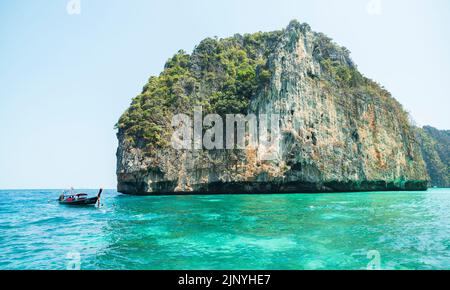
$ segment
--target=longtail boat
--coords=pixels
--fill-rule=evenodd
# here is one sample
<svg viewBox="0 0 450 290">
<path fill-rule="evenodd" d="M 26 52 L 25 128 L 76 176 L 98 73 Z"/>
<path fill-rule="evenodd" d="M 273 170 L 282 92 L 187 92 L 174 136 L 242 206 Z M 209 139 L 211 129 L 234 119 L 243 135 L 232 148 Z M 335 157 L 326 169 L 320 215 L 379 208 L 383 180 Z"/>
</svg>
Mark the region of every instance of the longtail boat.
<svg viewBox="0 0 450 290">
<path fill-rule="evenodd" d="M 63 193 L 59 198 L 59 203 L 65 205 L 74 205 L 81 206 L 90 205 L 94 205 L 98 202 L 99 202 L 103 189 L 100 189 L 98 195 L 95 197 L 88 198 L 88 195 L 84 193 L 66 195 Z"/>
</svg>

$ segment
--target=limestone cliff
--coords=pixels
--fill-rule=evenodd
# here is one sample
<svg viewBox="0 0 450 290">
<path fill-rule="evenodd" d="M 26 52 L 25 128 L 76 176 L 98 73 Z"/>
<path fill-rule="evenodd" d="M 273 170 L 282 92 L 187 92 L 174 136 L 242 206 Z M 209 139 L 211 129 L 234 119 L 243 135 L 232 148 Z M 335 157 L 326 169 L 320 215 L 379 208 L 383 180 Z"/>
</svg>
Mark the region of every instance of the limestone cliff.
<svg viewBox="0 0 450 290">
<path fill-rule="evenodd" d="M 252 193 L 321 192 L 388 190 L 423 190 L 427 188 L 428 177 L 415 134 L 401 105 L 382 87 L 360 74 L 350 57 L 348 50 L 335 44 L 327 36 L 312 31 L 308 25 L 292 21 L 287 28 L 280 31 L 240 35 L 224 39 L 205 39 L 189 54 L 181 51 L 168 61 L 160 76 L 150 78 L 142 93 L 133 100 L 132 104 L 118 122 L 119 147 L 117 153 L 118 191 L 127 194 L 216 193 Z M 192 114 L 194 105 L 202 106 L 205 113 L 229 114 L 234 113 L 279 113 L 281 137 L 274 160 L 266 161 L 258 157 L 257 149 L 235 150 L 174 150 L 169 143 L 172 132 L 171 117 L 178 113 Z"/>
</svg>

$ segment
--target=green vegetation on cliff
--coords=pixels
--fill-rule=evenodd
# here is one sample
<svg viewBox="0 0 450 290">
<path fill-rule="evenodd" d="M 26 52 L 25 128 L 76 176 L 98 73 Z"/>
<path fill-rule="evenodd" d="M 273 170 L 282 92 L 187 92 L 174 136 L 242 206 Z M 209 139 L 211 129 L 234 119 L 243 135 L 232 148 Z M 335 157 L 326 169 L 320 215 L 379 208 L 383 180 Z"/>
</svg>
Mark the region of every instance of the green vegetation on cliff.
<svg viewBox="0 0 450 290">
<path fill-rule="evenodd" d="M 168 60 L 162 73 L 157 77 L 151 77 L 143 89 L 142 93 L 134 99 L 130 107 L 122 116 L 117 125 L 118 129 L 126 134 L 127 140 L 140 147 L 146 143 L 156 147 L 165 145 L 164 131 L 164 125 L 170 123 L 170 116 L 182 109 L 192 108 L 196 105 L 202 106 L 204 111 L 218 114 L 233 113 L 245 113 L 248 107 L 250 99 L 256 95 L 258 90 L 262 90 L 269 84 L 271 73 L 268 68 L 268 56 L 281 33 L 279 32 L 247 34 L 243 36 L 239 35 L 224 39 L 207 38 L 196 47 L 191 55 L 181 51 Z"/>
</svg>

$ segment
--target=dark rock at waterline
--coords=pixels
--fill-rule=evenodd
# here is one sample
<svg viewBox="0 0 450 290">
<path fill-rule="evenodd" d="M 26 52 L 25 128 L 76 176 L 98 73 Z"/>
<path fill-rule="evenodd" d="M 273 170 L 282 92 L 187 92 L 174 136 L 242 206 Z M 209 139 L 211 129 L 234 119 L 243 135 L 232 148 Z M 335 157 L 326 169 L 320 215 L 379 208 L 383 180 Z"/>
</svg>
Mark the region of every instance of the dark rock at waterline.
<svg viewBox="0 0 450 290">
<path fill-rule="evenodd" d="M 427 190 L 428 186 L 428 181 L 407 181 L 403 183 L 399 183 L 382 181 L 366 181 L 357 183 L 351 182 L 328 182 L 323 184 L 308 182 L 289 182 L 285 183 L 281 182 L 220 182 L 210 183 L 199 185 L 194 188 L 190 191 L 176 191 L 177 184 L 174 182 L 164 182 L 152 184 L 150 189 L 145 182 L 137 183 L 121 183 L 119 189 L 123 193 L 135 195 L 159 195 L 208 194 L 263 194 L 286 193 L 327 193 L 350 192 L 387 191 L 418 191 Z"/>
</svg>

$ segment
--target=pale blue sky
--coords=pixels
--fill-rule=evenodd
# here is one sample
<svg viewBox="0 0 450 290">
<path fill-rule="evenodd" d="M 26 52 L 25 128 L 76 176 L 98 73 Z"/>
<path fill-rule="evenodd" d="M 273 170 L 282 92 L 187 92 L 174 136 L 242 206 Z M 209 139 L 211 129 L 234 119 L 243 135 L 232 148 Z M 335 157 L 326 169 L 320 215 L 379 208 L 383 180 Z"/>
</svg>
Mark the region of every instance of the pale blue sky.
<svg viewBox="0 0 450 290">
<path fill-rule="evenodd" d="M 158 1 L 132 0 L 81 0 L 81 15 L 69 15 L 66 11 L 67 0 L 0 0 L 0 188 L 63 188 L 73 186 L 80 188 L 115 187 L 115 154 L 117 143 L 113 126 L 133 97 L 139 93 L 149 76 L 159 74 L 167 58 L 180 49 L 190 51 L 202 39 L 209 36 L 227 37 L 237 33 L 275 30 L 283 28 L 293 19 L 309 23 L 314 30 L 323 32 L 352 51 L 352 57 L 364 74 L 384 85 L 412 114 L 417 123 L 432 125 L 441 129 L 450 129 L 449 107 L 450 75 L 450 0 L 423 1 L 399 0 L 381 0 L 381 9 L 367 9 L 367 3 L 374 0 L 307 1 L 291 0 L 282 1 L 246 0 L 221 1 L 203 0 Z"/>
</svg>

